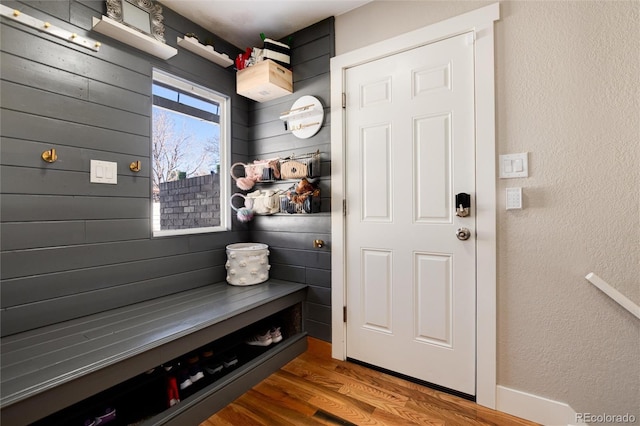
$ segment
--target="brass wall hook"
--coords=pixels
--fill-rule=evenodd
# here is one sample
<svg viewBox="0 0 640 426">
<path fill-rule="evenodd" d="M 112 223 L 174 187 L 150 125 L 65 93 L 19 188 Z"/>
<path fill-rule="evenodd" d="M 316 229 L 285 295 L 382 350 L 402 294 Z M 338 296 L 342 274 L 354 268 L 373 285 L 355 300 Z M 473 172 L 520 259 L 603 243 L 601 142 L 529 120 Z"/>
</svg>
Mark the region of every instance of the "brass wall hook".
<svg viewBox="0 0 640 426">
<path fill-rule="evenodd" d="M 131 171 L 135 172 L 139 172 L 141 169 L 141 162 L 138 160 L 131 163 L 130 163 L 129 167 Z"/>
<path fill-rule="evenodd" d="M 57 158 L 56 150 L 53 148 L 51 149 L 43 152 L 41 156 L 41 157 L 45 162 L 52 163 L 56 161 L 58 157 Z"/>
<path fill-rule="evenodd" d="M 320 239 L 315 239 L 313 243 L 314 248 L 322 248 L 325 244 L 325 242 L 324 241 Z"/>
</svg>

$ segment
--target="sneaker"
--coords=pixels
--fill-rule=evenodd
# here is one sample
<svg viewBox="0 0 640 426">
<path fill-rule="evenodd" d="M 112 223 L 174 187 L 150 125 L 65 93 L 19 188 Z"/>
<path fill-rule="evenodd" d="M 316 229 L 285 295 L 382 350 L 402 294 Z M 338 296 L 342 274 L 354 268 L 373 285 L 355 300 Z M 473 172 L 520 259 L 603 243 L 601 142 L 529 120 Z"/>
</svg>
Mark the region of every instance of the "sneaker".
<svg viewBox="0 0 640 426">
<path fill-rule="evenodd" d="M 187 370 L 183 370 L 180 375 L 179 382 L 179 386 L 180 390 L 184 390 L 185 389 L 192 385 L 193 383 L 190 379 L 190 378 L 189 374 Z"/>
<path fill-rule="evenodd" d="M 210 362 L 212 363 L 205 364 L 205 371 L 210 375 L 214 375 L 219 373 L 223 370 L 224 366 L 222 362 Z"/>
<path fill-rule="evenodd" d="M 192 383 L 194 383 L 203 378 L 204 378 L 204 374 L 199 366 L 197 364 L 192 366 L 189 369 L 189 378 Z"/>
<path fill-rule="evenodd" d="M 199 359 L 198 355 L 191 355 L 187 360 L 188 367 L 189 377 L 192 383 L 194 383 L 205 377 L 200 367 L 199 363 L 200 359 Z"/>
<path fill-rule="evenodd" d="M 176 361 L 172 361 L 162 365 L 163 368 L 166 372 L 175 371 L 179 365 L 180 364 Z"/>
<path fill-rule="evenodd" d="M 273 342 L 270 331 L 268 331 L 264 334 L 257 334 L 252 336 L 248 339 L 246 341 L 247 344 L 253 346 L 261 346 L 265 347 L 268 346 L 273 343 Z"/>
<path fill-rule="evenodd" d="M 225 368 L 230 368 L 237 365 L 238 363 L 238 359 L 236 355 L 229 355 L 224 359 L 223 364 Z"/>
<path fill-rule="evenodd" d="M 104 414 L 99 416 L 95 417 L 95 420 L 94 425 L 98 425 L 105 424 L 112 421 L 116 419 L 116 411 L 115 409 L 107 408 Z"/>
<path fill-rule="evenodd" d="M 281 341 L 282 341 L 283 338 L 280 327 L 272 327 L 270 330 L 270 335 L 273 343 L 277 343 Z"/>
</svg>

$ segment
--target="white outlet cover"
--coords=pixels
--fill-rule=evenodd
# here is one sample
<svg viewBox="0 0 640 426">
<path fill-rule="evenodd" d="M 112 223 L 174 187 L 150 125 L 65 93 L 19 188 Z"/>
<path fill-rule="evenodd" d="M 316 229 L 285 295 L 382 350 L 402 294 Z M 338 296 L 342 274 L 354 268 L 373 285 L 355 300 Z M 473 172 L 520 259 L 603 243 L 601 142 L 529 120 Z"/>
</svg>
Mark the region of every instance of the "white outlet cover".
<svg viewBox="0 0 640 426">
<path fill-rule="evenodd" d="M 90 160 L 90 183 L 113 184 L 117 184 L 117 162 L 112 162 L 97 160 Z"/>
</svg>

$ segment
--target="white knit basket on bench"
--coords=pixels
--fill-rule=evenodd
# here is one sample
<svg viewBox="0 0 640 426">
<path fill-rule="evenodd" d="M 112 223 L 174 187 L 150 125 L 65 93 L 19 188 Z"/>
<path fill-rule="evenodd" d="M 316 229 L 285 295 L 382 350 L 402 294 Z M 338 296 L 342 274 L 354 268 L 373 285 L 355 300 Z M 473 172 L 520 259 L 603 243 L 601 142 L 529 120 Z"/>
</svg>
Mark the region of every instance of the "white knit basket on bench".
<svg viewBox="0 0 640 426">
<path fill-rule="evenodd" d="M 227 261 L 225 266 L 227 270 L 227 275 L 226 279 L 229 284 L 239 286 L 253 285 L 267 281 L 269 277 L 269 271 L 270 267 L 268 257 L 269 254 L 268 245 L 259 243 L 237 243 L 226 246 Z"/>
</svg>

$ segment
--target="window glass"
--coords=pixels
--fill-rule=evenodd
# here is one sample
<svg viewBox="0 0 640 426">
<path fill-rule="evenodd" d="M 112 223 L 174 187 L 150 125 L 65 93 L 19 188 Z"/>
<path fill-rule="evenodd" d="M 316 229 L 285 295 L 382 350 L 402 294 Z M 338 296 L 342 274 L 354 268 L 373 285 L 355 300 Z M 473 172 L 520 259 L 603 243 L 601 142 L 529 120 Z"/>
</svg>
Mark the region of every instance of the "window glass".
<svg viewBox="0 0 640 426">
<path fill-rule="evenodd" d="M 227 156 L 229 151 L 228 122 L 229 98 L 208 89 L 158 70 L 153 71 L 152 143 L 152 200 L 153 232 L 154 236 L 209 232 L 229 229 L 226 201 L 227 175 Z"/>
</svg>

